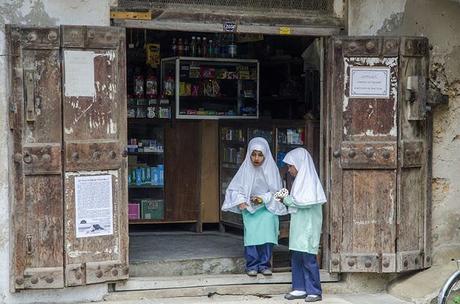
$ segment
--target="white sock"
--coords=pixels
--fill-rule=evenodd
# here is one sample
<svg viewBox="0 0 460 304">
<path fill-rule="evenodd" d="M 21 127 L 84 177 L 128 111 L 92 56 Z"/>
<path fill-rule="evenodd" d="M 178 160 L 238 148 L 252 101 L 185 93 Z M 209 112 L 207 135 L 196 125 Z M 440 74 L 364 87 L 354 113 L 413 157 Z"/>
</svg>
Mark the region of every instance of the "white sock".
<svg viewBox="0 0 460 304">
<path fill-rule="evenodd" d="M 294 290 L 290 292 L 291 295 L 296 296 L 301 296 L 307 294 L 305 293 L 307 292 L 298 290 Z"/>
</svg>

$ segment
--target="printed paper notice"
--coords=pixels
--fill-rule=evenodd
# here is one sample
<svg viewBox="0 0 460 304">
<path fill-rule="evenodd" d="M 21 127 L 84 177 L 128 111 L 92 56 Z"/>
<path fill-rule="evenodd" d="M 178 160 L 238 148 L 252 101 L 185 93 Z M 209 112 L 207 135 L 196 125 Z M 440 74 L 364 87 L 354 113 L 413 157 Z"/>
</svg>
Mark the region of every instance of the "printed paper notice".
<svg viewBox="0 0 460 304">
<path fill-rule="evenodd" d="M 71 97 L 72 96 L 89 96 L 93 97 L 95 95 L 94 72 L 94 61 L 95 53 L 91 51 L 65 51 L 64 54 L 65 76 L 65 96 Z"/>
<path fill-rule="evenodd" d="M 75 197 L 76 219 L 76 237 L 79 238 L 109 235 L 113 234 L 113 210 L 112 187 L 112 175 L 95 175 L 93 176 L 83 176 L 75 177 Z"/>
<path fill-rule="evenodd" d="M 384 67 L 350 67 L 350 98 L 389 98 L 390 92 L 390 68 Z"/>
</svg>

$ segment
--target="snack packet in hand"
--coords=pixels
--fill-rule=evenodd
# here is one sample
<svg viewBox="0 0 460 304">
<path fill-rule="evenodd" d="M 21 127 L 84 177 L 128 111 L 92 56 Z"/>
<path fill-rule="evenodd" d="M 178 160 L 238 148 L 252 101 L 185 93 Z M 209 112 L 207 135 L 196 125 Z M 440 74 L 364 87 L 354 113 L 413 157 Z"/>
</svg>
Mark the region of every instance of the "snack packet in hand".
<svg viewBox="0 0 460 304">
<path fill-rule="evenodd" d="M 281 189 L 274 194 L 274 199 L 278 201 L 280 201 L 284 198 L 289 195 L 289 191 L 285 188 Z"/>
</svg>

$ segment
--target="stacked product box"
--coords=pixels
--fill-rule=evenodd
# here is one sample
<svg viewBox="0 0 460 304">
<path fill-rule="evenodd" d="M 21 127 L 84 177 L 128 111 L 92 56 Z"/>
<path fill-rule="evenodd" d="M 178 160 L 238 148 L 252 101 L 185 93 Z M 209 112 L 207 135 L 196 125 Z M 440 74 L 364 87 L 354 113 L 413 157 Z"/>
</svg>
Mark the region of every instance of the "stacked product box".
<svg viewBox="0 0 460 304">
<path fill-rule="evenodd" d="M 164 219 L 164 200 L 147 199 L 143 199 L 140 201 L 141 209 L 141 213 L 142 219 L 160 220 Z"/>
<path fill-rule="evenodd" d="M 139 166 L 135 168 L 130 168 L 128 176 L 128 184 L 131 185 L 141 186 L 143 185 L 164 186 L 164 165 L 160 164 L 159 165 L 150 167 L 144 166 Z"/>
<path fill-rule="evenodd" d="M 136 202 L 132 202 L 128 203 L 128 216 L 129 220 L 135 220 L 140 219 L 140 204 Z"/>
</svg>

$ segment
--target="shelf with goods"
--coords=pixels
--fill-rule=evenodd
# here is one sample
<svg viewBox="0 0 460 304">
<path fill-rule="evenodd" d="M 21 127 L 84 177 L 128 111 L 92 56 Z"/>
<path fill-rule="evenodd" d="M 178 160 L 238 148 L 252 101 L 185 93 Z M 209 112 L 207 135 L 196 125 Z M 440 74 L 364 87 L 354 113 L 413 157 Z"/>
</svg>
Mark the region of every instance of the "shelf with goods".
<svg viewBox="0 0 460 304">
<path fill-rule="evenodd" d="M 217 58 L 183 57 L 162 58 L 161 70 L 164 95 L 174 96 L 175 106 L 175 117 L 179 119 L 253 119 L 258 118 L 259 92 L 259 64 L 257 60 L 243 59 Z"/>
<path fill-rule="evenodd" d="M 165 208 L 164 180 L 164 137 L 165 132 L 164 128 L 161 124 L 145 126 L 144 124 L 130 124 L 128 131 L 128 190 L 129 197 L 128 208 L 129 222 L 133 223 L 137 221 L 160 221 L 164 220 Z"/>
<path fill-rule="evenodd" d="M 170 119 L 172 116 L 172 96 L 166 94 L 160 90 L 159 79 L 159 70 L 157 67 L 153 68 L 145 65 L 143 66 L 137 66 L 129 77 L 129 81 L 130 86 L 128 92 L 128 106 L 127 111 L 128 121 L 133 120 L 151 119 L 156 120 Z"/>
</svg>

